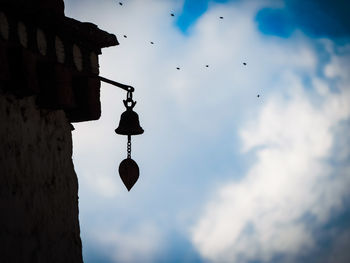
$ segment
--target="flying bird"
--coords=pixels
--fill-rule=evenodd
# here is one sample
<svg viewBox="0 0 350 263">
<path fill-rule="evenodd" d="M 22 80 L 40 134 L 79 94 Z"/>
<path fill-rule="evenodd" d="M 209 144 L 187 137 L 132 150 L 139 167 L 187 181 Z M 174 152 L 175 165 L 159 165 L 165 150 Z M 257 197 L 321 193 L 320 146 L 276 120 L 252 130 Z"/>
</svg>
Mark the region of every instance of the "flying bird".
<svg viewBox="0 0 350 263">
<path fill-rule="evenodd" d="M 246 66 L 248 64 L 246 62 L 242 62 L 244 63 L 242 64 Z"/>
<path fill-rule="evenodd" d="M 180 70 L 180 68 L 178 67 L 175 69 Z"/>
<path fill-rule="evenodd" d="M 260 96 L 258 93 L 257 97 L 259 98 Z"/>
<path fill-rule="evenodd" d="M 207 69 L 209 66 L 210 65 L 206 65 Z"/>
<path fill-rule="evenodd" d="M 220 15 L 220 19 L 223 19 L 222 15 L 221 17 Z"/>
<path fill-rule="evenodd" d="M 154 45 L 153 44 L 155 43 L 151 41 L 150 44 Z"/>
<path fill-rule="evenodd" d="M 122 6 L 124 4 L 121 2 L 119 2 L 119 5 Z"/>
<path fill-rule="evenodd" d="M 124 38 L 127 38 L 126 34 L 125 36 L 124 34 Z"/>
<path fill-rule="evenodd" d="M 172 12 L 171 15 L 173 18 L 175 16 Z"/>
</svg>

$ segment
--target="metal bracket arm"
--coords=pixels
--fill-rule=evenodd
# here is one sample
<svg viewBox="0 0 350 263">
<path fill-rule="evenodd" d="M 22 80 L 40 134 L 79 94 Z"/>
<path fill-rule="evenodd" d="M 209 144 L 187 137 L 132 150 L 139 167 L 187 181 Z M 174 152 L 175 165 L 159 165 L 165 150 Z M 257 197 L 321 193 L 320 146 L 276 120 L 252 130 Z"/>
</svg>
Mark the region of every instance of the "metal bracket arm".
<svg viewBox="0 0 350 263">
<path fill-rule="evenodd" d="M 113 81 L 109 79 L 105 78 L 101 76 L 97 76 L 97 77 L 99 80 L 115 86 L 125 90 L 126 91 L 130 92 L 134 92 L 134 88 L 131 86 L 119 83 L 115 81 Z"/>
</svg>

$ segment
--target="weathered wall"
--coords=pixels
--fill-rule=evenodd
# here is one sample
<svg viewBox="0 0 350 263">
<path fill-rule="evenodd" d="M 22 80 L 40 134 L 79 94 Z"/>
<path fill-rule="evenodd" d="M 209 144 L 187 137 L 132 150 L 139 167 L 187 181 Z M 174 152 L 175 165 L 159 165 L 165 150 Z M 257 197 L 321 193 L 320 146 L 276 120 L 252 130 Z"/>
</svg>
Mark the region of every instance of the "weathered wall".
<svg viewBox="0 0 350 263">
<path fill-rule="evenodd" d="M 80 233 L 78 217 L 78 184 L 72 161 L 72 142 L 70 125 L 63 110 L 53 111 L 38 109 L 35 103 L 35 97 L 30 97 L 19 99 L 11 95 L 1 94 L 0 88 L 0 262 L 51 262 L 82 262 Z"/>
</svg>

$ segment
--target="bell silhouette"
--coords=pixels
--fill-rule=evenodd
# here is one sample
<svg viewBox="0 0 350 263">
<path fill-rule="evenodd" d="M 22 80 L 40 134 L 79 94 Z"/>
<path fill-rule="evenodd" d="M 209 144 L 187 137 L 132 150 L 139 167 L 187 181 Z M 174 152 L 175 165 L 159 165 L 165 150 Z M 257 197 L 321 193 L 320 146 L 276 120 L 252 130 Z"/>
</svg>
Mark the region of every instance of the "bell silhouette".
<svg viewBox="0 0 350 263">
<path fill-rule="evenodd" d="M 139 120 L 138 114 L 137 113 L 133 111 L 131 107 L 128 107 L 126 111 L 122 113 L 119 124 L 118 128 L 114 130 L 116 133 L 122 135 L 138 135 L 143 133 L 144 131 L 140 125 Z"/>
</svg>

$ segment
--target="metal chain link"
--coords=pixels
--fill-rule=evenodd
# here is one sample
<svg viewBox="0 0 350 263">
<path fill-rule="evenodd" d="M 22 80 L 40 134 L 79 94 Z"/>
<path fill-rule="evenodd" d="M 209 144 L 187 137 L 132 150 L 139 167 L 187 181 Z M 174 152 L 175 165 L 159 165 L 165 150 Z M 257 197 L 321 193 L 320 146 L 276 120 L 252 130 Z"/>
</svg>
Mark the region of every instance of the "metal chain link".
<svg viewBox="0 0 350 263">
<path fill-rule="evenodd" d="M 130 160 L 131 156 L 131 135 L 128 135 L 127 150 L 127 158 L 129 158 Z"/>
</svg>

